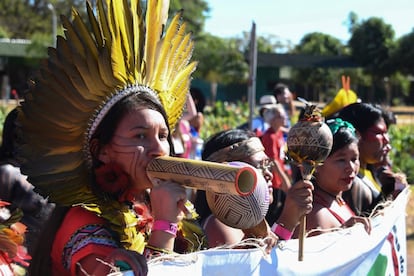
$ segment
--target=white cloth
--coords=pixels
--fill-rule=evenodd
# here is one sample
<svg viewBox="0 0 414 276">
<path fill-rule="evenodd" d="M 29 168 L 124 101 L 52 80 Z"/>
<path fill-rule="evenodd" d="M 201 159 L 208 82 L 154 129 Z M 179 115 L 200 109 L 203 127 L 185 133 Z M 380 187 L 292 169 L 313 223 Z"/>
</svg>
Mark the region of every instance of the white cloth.
<svg viewBox="0 0 414 276">
<path fill-rule="evenodd" d="M 303 261 L 298 261 L 298 240 L 296 239 L 280 243 L 278 248 L 273 249 L 270 255 L 265 255 L 261 249 L 212 249 L 184 255 L 161 262 L 149 262 L 149 275 L 244 275 L 248 276 L 259 275 L 366 275 L 371 271 L 372 275 L 407 275 L 406 241 L 405 222 L 405 210 L 410 189 L 406 188 L 390 205 L 384 209 L 384 215 L 375 217 L 372 221 L 373 230 L 369 236 L 361 223 L 353 226 L 353 227 L 304 239 L 304 248 Z M 394 273 L 394 260 L 397 260 L 398 273 Z"/>
</svg>

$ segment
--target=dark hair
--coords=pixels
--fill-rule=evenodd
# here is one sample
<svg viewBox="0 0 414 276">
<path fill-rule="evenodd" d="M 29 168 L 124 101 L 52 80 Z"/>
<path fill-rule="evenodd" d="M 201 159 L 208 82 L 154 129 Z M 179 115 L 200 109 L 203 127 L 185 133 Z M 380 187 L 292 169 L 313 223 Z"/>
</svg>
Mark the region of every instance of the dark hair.
<svg viewBox="0 0 414 276">
<path fill-rule="evenodd" d="M 257 136 L 252 132 L 245 129 L 231 129 L 227 130 L 224 130 L 217 133 L 210 137 L 206 142 L 203 149 L 202 155 L 202 159 L 205 160 L 213 153 L 221 149 L 234 144 L 248 139 Z"/>
<path fill-rule="evenodd" d="M 202 159 L 204 160 L 213 153 L 219 150 L 234 144 L 248 139 L 255 136 L 255 134 L 249 130 L 243 129 L 230 129 L 228 130 L 221 131 L 213 135 L 206 141 L 202 154 Z M 206 192 L 202 190 L 197 190 L 196 197 L 194 203 L 196 209 L 199 216 L 199 220 L 201 225 L 207 217 L 212 213 L 208 205 L 206 198 Z"/>
<path fill-rule="evenodd" d="M 203 113 L 206 104 L 206 100 L 204 95 L 200 89 L 196 87 L 191 87 L 190 90 L 190 92 L 195 104 L 197 112 L 199 112 Z"/>
<path fill-rule="evenodd" d="M 54 240 L 57 232 L 64 218 L 70 207 L 56 205 L 45 224 L 42 230 L 38 239 L 35 243 L 31 256 L 32 256 L 28 270 L 27 269 L 28 275 L 34 276 L 39 275 L 43 275 L 47 276 L 52 274 L 51 254 Z"/>
<path fill-rule="evenodd" d="M 385 107 L 378 104 L 375 104 L 374 107 L 375 107 L 380 110 L 381 110 L 383 118 L 388 129 L 390 125 L 395 124 L 397 123 L 397 119 L 394 113 L 390 110 L 389 110 Z"/>
<path fill-rule="evenodd" d="M 169 127 L 168 124 L 167 115 L 163 107 L 160 103 L 156 97 L 151 94 L 146 92 L 140 93 L 134 93 L 122 99 L 116 103 L 104 117 L 94 133 L 91 140 L 96 138 L 99 142 L 99 146 L 101 146 L 110 143 L 111 140 L 115 132 L 117 126 L 123 117 L 138 107 L 143 107 L 151 109 L 160 112 L 167 123 L 167 127 Z M 171 149 L 173 149 L 172 144 L 171 134 L 169 130 L 169 135 L 168 139 Z M 101 163 L 94 158 L 94 167 L 99 166 Z M 95 157 L 98 149 L 92 151 L 92 156 Z"/>
<path fill-rule="evenodd" d="M 348 128 L 344 126 L 345 127 L 340 127 L 333 135 L 333 143 L 332 148 L 329 154 L 329 156 L 336 152 L 338 150 L 352 143 L 358 143 L 358 139 L 352 131 Z"/>
<path fill-rule="evenodd" d="M 382 118 L 382 112 L 371 104 L 367 103 L 354 103 L 345 107 L 338 113 L 338 117 L 352 124 L 359 133 L 362 134 Z"/>
<path fill-rule="evenodd" d="M 15 148 L 14 144 L 16 140 L 17 135 L 16 134 L 16 126 L 15 122 L 17 118 L 18 114 L 18 110 L 19 109 L 15 108 L 9 112 L 6 117 L 3 125 L 2 142 L 0 149 L 0 160 L 5 161 L 5 160 L 12 161 L 9 159 L 14 159 L 15 155 Z"/>
<path fill-rule="evenodd" d="M 282 83 L 277 83 L 274 87 L 273 92 L 275 96 L 283 94 L 286 88 L 288 88 L 288 86 L 286 84 Z"/>
</svg>

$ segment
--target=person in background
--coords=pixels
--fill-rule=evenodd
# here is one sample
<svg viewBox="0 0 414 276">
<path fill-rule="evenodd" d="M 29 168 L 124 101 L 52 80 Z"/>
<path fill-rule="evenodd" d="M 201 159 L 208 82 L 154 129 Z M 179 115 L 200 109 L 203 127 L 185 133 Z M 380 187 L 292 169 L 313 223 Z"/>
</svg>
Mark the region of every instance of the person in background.
<svg viewBox="0 0 414 276">
<path fill-rule="evenodd" d="M 196 87 L 191 87 L 190 89 L 190 93 L 195 105 L 195 107 L 198 113 L 199 112 L 204 113 L 204 109 L 206 105 L 206 100 L 202 90 Z"/>
<path fill-rule="evenodd" d="M 263 145 L 253 132 L 241 129 L 231 129 L 218 132 L 210 137 L 206 143 L 203 152 L 203 160 L 218 162 L 242 161 L 255 167 L 261 171 L 268 183 L 270 196 L 270 203 L 272 204 L 274 200 L 272 196 L 272 186 L 271 182 L 272 178 L 271 169 L 272 163 L 270 158 L 265 154 Z M 289 239 L 291 234 L 297 225 L 302 215 L 307 214 L 312 208 L 312 193 L 313 185 L 308 181 L 299 181 L 287 192 L 286 199 L 283 203 L 283 210 L 279 213 L 278 217 L 267 217 L 266 221 L 271 226 L 271 230 L 277 235 L 279 239 Z M 205 191 L 198 190 L 195 202 L 196 209 L 200 216 L 200 222 L 206 234 L 209 247 L 214 247 L 226 244 L 234 244 L 241 241 L 246 235 L 244 230 L 230 227 L 223 223 L 213 215 L 207 203 Z M 268 208 L 272 208 L 271 204 Z"/>
<path fill-rule="evenodd" d="M 28 182 L 27 177 L 21 173 L 19 161 L 17 160 L 15 143 L 18 141 L 16 122 L 19 110 L 15 107 L 7 115 L 3 125 L 2 142 L 0 149 L 0 200 L 12 203 L 8 208 L 13 210 L 18 207 L 23 213 L 22 223 L 27 226 L 27 232 L 25 235 L 25 245 L 31 255 L 33 245 L 39 238 L 42 227 L 47 220 L 54 206 L 54 204 L 48 202 L 48 200 L 35 192 L 32 184 Z"/>
<path fill-rule="evenodd" d="M 365 217 L 356 216 L 342 197 L 343 192 L 350 189 L 353 184 L 353 179 L 357 177 L 360 162 L 359 160 L 358 139 L 356 135 L 354 127 L 349 123 L 338 118 L 326 121 L 333 135 L 333 145 L 329 155 L 322 164 L 315 169 L 313 182 L 315 188 L 313 194 L 313 210 L 307 215 L 306 228 L 310 236 L 321 234 L 325 231 L 336 230 L 343 227 L 349 227 L 357 223 L 363 223 L 368 234 L 371 230 L 371 225 L 369 219 Z M 295 232 L 295 237 L 299 234 Z"/>
<path fill-rule="evenodd" d="M 200 89 L 196 87 L 190 87 L 190 93 L 192 98 L 196 109 L 196 113 L 187 121 L 189 121 L 191 140 L 191 149 L 189 158 L 197 160 L 201 160 L 201 152 L 203 147 L 204 141 L 201 137 L 201 130 L 203 126 L 204 122 L 204 110 L 206 103 L 205 97 Z"/>
<path fill-rule="evenodd" d="M 148 272 L 147 261 L 156 256 L 172 253 L 180 225 L 189 212 L 185 187 L 169 180 L 150 179 L 146 172 L 147 164 L 157 157 L 173 155 L 171 134 L 181 116 L 189 91 L 191 76 L 196 67 L 196 62 L 191 61 L 194 43 L 181 20 L 182 12 L 177 13 L 171 20 L 172 25 L 166 25 L 169 8 L 165 1 L 146 1 L 147 7 L 145 13 L 140 1 L 110 1 L 98 0 L 96 15 L 89 2 L 85 2 L 89 16 L 85 21 L 76 9 L 71 20 L 61 16 L 66 37 L 58 36 L 56 48 L 49 47 L 47 62 L 43 63 L 36 78 L 32 80 L 19 111 L 18 122 L 20 136 L 18 148 L 22 172 L 28 176 L 28 180 L 56 205 L 36 248 L 28 275 L 106 275 L 117 270 L 145 276 Z M 188 47 L 177 47 L 183 43 Z"/>
<path fill-rule="evenodd" d="M 204 122 L 204 117 L 203 113 L 199 112 L 196 112 L 198 113 L 189 120 L 190 130 L 191 144 L 191 149 L 189 158 L 197 160 L 201 160 L 201 154 L 204 142 L 200 135 L 202 126 L 203 126 Z"/>
<path fill-rule="evenodd" d="M 275 164 L 273 174 L 273 179 L 272 181 L 274 189 L 280 189 L 286 192 L 291 186 L 290 182 L 289 173 L 285 169 L 285 160 L 286 142 L 283 137 L 284 131 L 285 130 L 284 123 L 287 116 L 286 112 L 281 104 L 277 104 L 264 111 L 263 116 L 265 120 L 269 127 L 262 136 L 261 140 L 265 149 L 265 152 L 269 157 Z"/>
<path fill-rule="evenodd" d="M 392 149 L 391 143 L 389 143 L 386 151 L 384 151 L 384 157 L 382 162 L 373 165 L 373 171 L 376 177 L 382 184 L 383 190 L 385 186 L 389 190 L 384 190 L 383 193 L 389 195 L 388 198 L 392 198 L 398 195 L 399 192 L 405 188 L 408 184 L 406 175 L 402 172 L 395 172 L 392 165 L 392 161 L 390 157 L 390 153 Z M 383 106 L 379 105 L 373 105 L 377 108 L 381 110 L 384 121 L 386 125 L 388 132 L 391 125 L 397 125 L 397 119 L 394 113 Z"/>
<path fill-rule="evenodd" d="M 292 123 L 292 119 L 294 118 L 295 114 L 295 107 L 293 101 L 293 95 L 289 88 L 286 84 L 282 83 L 277 83 L 274 87 L 273 91 L 273 95 L 276 97 L 277 103 L 278 103 L 282 104 L 284 108 L 287 115 L 284 126 L 287 130 L 284 134 L 285 141 L 287 138 L 287 133 Z"/>
<path fill-rule="evenodd" d="M 190 158 L 190 155 L 192 146 L 190 120 L 197 115 L 196 107 L 193 99 L 191 95 L 189 94 L 186 102 L 185 109 L 181 118 L 180 118 L 178 127 L 174 131 L 173 136 L 174 152 L 176 156 L 184 158 Z"/>
<path fill-rule="evenodd" d="M 276 98 L 272 95 L 263 95 L 262 97 L 261 95 L 259 102 L 258 111 L 259 115 L 254 118 L 253 117 L 252 123 L 251 130 L 255 133 L 257 137 L 261 137 L 264 133 L 269 127 L 268 123 L 266 122 L 265 121 L 263 115 L 265 111 L 271 107 L 272 107 L 277 104 Z M 238 128 L 243 129 L 249 129 L 249 124 L 248 122 L 239 126 Z"/>
<path fill-rule="evenodd" d="M 375 169 L 375 164 L 383 163 L 386 159 L 387 155 L 390 150 L 390 143 L 387 125 L 385 121 L 381 110 L 369 103 L 359 102 L 348 105 L 339 111 L 338 117 L 352 124 L 355 128 L 359 136 L 358 146 L 360 155 L 360 167 L 357 179 L 352 187 L 343 197 L 349 204 L 356 214 L 368 216 L 376 205 L 390 196 L 395 192 L 397 193 L 402 187 L 388 187 L 386 182 L 382 183 L 376 176 Z M 371 191 L 367 194 L 367 188 Z"/>
</svg>

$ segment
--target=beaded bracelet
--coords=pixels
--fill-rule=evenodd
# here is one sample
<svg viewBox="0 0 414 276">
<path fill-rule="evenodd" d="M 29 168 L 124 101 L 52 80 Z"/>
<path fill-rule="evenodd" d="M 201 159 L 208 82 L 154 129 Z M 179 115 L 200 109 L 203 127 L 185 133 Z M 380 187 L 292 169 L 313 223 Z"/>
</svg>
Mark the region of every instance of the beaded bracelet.
<svg viewBox="0 0 414 276">
<path fill-rule="evenodd" d="M 287 240 L 291 239 L 291 238 L 293 234 L 290 230 L 286 229 L 283 224 L 280 224 L 274 223 L 272 227 L 271 228 L 272 232 L 276 234 L 279 238 L 283 240 Z"/>
<path fill-rule="evenodd" d="M 163 220 L 155 220 L 152 227 L 152 231 L 162 231 L 170 234 L 176 237 L 177 231 L 178 231 L 178 227 L 177 223 L 173 223 Z"/>
</svg>

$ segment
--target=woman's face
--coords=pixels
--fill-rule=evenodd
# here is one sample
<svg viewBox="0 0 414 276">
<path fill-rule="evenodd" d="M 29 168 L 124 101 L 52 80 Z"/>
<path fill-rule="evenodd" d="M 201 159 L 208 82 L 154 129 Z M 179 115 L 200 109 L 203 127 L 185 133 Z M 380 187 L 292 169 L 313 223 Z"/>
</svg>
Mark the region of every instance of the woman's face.
<svg viewBox="0 0 414 276">
<path fill-rule="evenodd" d="M 268 156 L 266 155 L 264 151 L 259 151 L 245 159 L 240 161 L 246 162 L 256 168 L 262 173 L 264 177 L 267 182 L 269 191 L 269 203 L 270 205 L 273 201 L 273 197 L 272 180 L 273 176 L 270 170 L 270 160 Z"/>
<path fill-rule="evenodd" d="M 287 117 L 285 111 L 282 109 L 277 109 L 279 110 L 274 110 L 274 116 L 270 123 L 271 126 L 276 129 L 277 128 L 284 126 L 286 123 Z"/>
<path fill-rule="evenodd" d="M 154 110 L 144 108 L 142 109 L 137 109 L 125 115 L 121 120 L 110 143 L 104 146 L 100 153 L 99 158 L 102 162 L 106 163 L 113 162 L 119 165 L 129 176 L 131 182 L 137 190 L 143 190 L 152 187 L 152 183 L 147 176 L 146 171 L 147 164 L 154 158 L 160 156 L 168 155 L 170 151 L 170 146 L 167 139 L 169 134 L 167 125 L 162 114 Z"/>
<path fill-rule="evenodd" d="M 363 133 L 361 134 L 361 138 L 359 142 L 359 147 L 361 159 L 361 162 L 365 164 L 374 164 L 382 162 L 386 156 L 390 149 L 389 146 L 389 138 L 386 125 L 383 119 L 380 119 L 373 125 Z"/>
<path fill-rule="evenodd" d="M 324 190 L 332 194 L 336 195 L 343 191 L 349 190 L 351 188 L 353 180 L 356 176 L 358 172 L 360 167 L 358 146 L 356 142 L 349 144 L 330 155 L 324 162 L 317 170 L 315 174 L 316 180 L 319 186 Z"/>
</svg>

